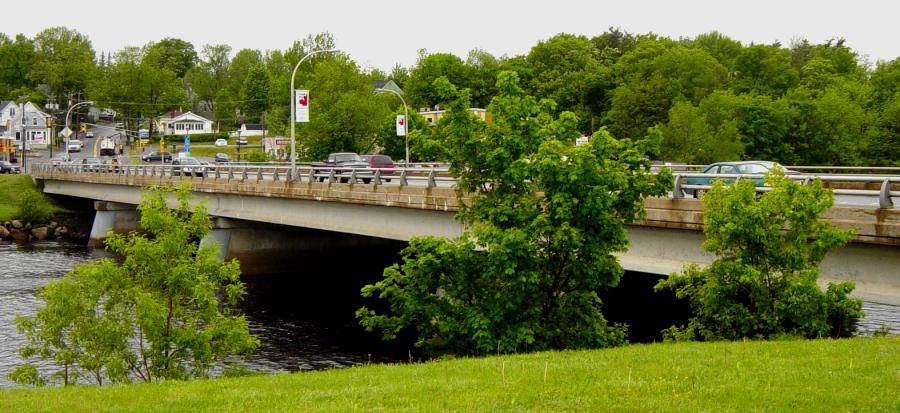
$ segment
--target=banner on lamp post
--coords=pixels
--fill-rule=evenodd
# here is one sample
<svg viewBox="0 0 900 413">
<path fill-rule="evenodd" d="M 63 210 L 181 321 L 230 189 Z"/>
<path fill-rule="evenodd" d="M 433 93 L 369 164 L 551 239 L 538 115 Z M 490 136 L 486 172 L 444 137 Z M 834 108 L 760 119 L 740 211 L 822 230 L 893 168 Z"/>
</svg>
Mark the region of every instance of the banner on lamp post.
<svg viewBox="0 0 900 413">
<path fill-rule="evenodd" d="M 309 122 L 309 90 L 295 90 L 294 96 L 295 102 L 295 122 Z"/>
<path fill-rule="evenodd" d="M 405 136 L 406 134 L 406 120 L 404 115 L 397 115 L 396 118 L 396 132 L 397 136 Z"/>
</svg>

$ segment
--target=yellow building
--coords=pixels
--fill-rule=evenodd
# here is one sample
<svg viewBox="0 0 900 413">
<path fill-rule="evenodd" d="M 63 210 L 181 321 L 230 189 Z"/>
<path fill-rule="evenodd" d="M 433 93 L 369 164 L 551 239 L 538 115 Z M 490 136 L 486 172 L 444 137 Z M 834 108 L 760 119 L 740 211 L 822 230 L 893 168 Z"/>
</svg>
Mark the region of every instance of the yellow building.
<svg viewBox="0 0 900 413">
<path fill-rule="evenodd" d="M 436 125 L 446 111 L 436 107 L 435 109 L 423 108 L 419 110 L 418 114 L 424 117 L 429 123 L 432 126 Z M 488 122 L 492 122 L 492 116 L 485 109 L 479 108 L 470 108 L 469 111 L 482 120 Z"/>
</svg>

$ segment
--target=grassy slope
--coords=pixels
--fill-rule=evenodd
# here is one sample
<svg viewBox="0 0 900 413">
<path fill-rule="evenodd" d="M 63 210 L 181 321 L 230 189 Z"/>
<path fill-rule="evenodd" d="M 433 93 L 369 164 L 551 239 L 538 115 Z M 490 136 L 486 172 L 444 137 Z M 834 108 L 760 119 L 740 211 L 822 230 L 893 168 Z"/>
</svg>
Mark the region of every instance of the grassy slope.
<svg viewBox="0 0 900 413">
<path fill-rule="evenodd" d="M 546 353 L 444 361 L 410 365 L 377 365 L 330 371 L 183 382 L 168 382 L 127 386 L 0 390 L 0 411 L 63 411 L 69 413 L 84 411 L 213 411 L 382 411 L 386 412 L 411 411 L 761 411 L 897 411 L 900 407 L 900 338 L 800 341 L 632 345 L 608 350 Z"/>
<path fill-rule="evenodd" d="M 35 188 L 34 183 L 30 176 L 23 174 L 8 174 L 6 175 L 0 175 L 0 221 L 15 219 L 18 212 L 20 195 L 26 190 Z M 50 202 L 53 213 L 64 212 L 64 210 L 48 199 L 47 202 Z"/>
</svg>

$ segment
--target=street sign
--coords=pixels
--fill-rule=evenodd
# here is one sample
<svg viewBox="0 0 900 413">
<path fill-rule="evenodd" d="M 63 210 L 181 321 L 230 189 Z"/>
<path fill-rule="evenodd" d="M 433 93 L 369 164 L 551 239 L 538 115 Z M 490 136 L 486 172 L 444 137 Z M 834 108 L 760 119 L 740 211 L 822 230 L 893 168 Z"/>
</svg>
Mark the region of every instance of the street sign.
<svg viewBox="0 0 900 413">
<path fill-rule="evenodd" d="M 309 122 L 309 90 L 295 90 L 294 97 L 296 105 L 295 120 L 297 122 Z"/>
<path fill-rule="evenodd" d="M 405 136 L 406 134 L 406 120 L 404 115 L 397 115 L 396 118 L 396 132 L 397 136 Z"/>
<path fill-rule="evenodd" d="M 189 133 L 184 136 L 184 151 L 186 154 L 186 156 L 190 156 L 190 142 L 191 142 Z"/>
<path fill-rule="evenodd" d="M 72 135 L 73 131 L 70 128 L 66 127 L 60 131 L 60 136 L 61 134 L 64 138 L 68 138 Z"/>
</svg>

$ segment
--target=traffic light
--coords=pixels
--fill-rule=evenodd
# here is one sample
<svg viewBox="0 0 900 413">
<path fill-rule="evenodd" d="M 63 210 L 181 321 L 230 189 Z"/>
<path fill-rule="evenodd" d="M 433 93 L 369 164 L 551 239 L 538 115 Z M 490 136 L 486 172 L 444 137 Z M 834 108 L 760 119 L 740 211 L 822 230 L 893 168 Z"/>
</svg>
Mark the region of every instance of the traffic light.
<svg viewBox="0 0 900 413">
<path fill-rule="evenodd" d="M 85 123 L 81 123 L 80 126 L 80 131 L 82 132 L 86 132 L 86 125 Z"/>
</svg>

